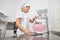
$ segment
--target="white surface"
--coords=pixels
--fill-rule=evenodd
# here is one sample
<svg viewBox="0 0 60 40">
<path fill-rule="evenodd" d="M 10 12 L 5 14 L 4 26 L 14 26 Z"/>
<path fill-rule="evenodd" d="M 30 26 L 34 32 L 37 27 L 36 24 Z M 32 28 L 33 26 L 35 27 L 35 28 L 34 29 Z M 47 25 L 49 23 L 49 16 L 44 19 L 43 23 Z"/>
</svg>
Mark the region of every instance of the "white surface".
<svg viewBox="0 0 60 40">
<path fill-rule="evenodd" d="M 14 36 L 14 30 L 6 30 L 5 38 L 6 37 Z"/>
</svg>

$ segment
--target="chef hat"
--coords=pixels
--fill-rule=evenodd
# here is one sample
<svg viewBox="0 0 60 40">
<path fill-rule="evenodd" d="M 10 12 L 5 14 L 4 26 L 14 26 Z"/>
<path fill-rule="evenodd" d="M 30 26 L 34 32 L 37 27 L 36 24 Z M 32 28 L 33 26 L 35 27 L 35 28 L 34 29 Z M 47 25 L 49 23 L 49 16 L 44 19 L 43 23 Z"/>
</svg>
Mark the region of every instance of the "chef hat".
<svg viewBox="0 0 60 40">
<path fill-rule="evenodd" d="M 30 6 L 30 4 L 26 2 L 22 4 L 21 8 L 22 8 L 26 6 Z"/>
<path fill-rule="evenodd" d="M 25 3 L 24 7 L 27 6 L 31 6 L 27 3 Z"/>
</svg>

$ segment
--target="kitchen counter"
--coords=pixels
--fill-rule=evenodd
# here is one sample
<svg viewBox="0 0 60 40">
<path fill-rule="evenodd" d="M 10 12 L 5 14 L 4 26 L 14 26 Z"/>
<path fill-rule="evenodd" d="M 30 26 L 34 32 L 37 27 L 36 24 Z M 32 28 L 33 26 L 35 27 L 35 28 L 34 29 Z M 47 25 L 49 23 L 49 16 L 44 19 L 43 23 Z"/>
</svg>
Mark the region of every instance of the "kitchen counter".
<svg viewBox="0 0 60 40">
<path fill-rule="evenodd" d="M 22 37 L 22 35 L 16 40 L 46 40 L 48 39 L 44 37 L 39 35 L 40 36 L 31 36 L 23 35 Z"/>
<path fill-rule="evenodd" d="M 24 34 L 20 35 L 18 39 L 15 34 L 15 36 L 13 36 L 4 38 L 3 40 L 48 40 L 48 37 L 45 36 L 40 34 L 36 35 L 29 35 L 31 36 Z"/>
<path fill-rule="evenodd" d="M 47 36 L 47 38 L 43 36 L 40 35 L 30 36 L 23 34 L 19 36 L 21 37 L 17 38 L 16 36 L 17 35 L 5 38 L 4 39 L 4 40 L 60 40 L 60 36 L 56 35 L 55 34 L 50 32 L 49 39 L 48 38 Z M 0 40 L 1 40 L 1 39 L 0 38 Z"/>
<path fill-rule="evenodd" d="M 47 39 L 41 36 L 32 36 L 24 35 L 20 35 L 20 37 L 18 38 L 15 36 L 5 38 L 4 40 L 47 40 Z"/>
</svg>

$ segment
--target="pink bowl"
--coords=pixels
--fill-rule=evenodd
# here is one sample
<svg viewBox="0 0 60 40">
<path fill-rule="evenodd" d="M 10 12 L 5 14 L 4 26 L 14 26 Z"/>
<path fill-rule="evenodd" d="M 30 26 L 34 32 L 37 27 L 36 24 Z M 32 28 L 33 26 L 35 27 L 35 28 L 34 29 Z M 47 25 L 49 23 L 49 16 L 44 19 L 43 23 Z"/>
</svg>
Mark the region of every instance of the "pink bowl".
<svg viewBox="0 0 60 40">
<path fill-rule="evenodd" d="M 41 32 L 45 30 L 45 25 L 43 24 L 35 24 L 32 26 L 34 31 L 39 32 Z"/>
</svg>

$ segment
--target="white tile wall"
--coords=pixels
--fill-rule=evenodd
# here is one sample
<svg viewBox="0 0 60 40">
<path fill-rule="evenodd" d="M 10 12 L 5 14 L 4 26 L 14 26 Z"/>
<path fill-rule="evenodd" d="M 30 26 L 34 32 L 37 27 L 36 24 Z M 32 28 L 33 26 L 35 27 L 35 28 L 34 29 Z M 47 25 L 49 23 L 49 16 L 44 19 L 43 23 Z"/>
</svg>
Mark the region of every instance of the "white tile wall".
<svg viewBox="0 0 60 40">
<path fill-rule="evenodd" d="M 49 5 L 49 9 L 50 17 L 49 16 L 50 20 L 49 23 L 50 21 L 50 26 L 52 30 L 59 31 L 60 32 L 59 28 L 60 30 L 60 0 L 50 0 L 48 1 Z"/>
</svg>

